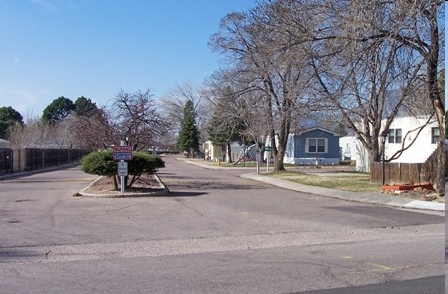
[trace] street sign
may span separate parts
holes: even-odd
[[[128,164],[125,160],[124,162],[118,162],[117,169],[118,176],[127,176],[128,174]]]
[[[113,151],[113,160],[116,161],[123,160],[128,161],[132,159],[132,146],[114,146]]]
[[[270,146],[265,146],[264,148],[264,152],[265,151],[269,152],[272,151],[272,147]]]
[[[113,155],[113,159],[114,161],[118,161],[123,160],[128,161],[132,160],[132,153],[114,153]]]
[[[116,153],[132,153],[132,146],[114,146],[113,148],[113,152]]]

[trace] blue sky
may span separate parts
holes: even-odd
[[[255,0],[0,0],[0,74],[0,106],[11,106],[22,114],[24,118],[41,116],[43,109],[55,99],[62,96],[75,100],[82,95],[103,106],[121,90],[129,92],[151,89],[155,97],[161,97],[179,84],[190,82],[200,86],[205,78],[219,68],[220,57],[211,51],[207,44],[211,35],[219,30],[220,19],[232,11],[244,11],[255,5]]]

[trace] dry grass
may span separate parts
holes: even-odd
[[[349,174],[345,175],[341,173],[336,174],[331,176],[327,175],[310,174],[299,172],[277,172],[269,175],[269,176],[286,180],[302,184],[321,187],[354,192],[380,192],[381,188],[380,186],[369,183],[369,175],[360,173],[353,174]]]
[[[292,172],[277,172],[268,174],[268,176],[290,181],[306,185],[328,188],[339,190],[355,192],[381,192],[381,186],[374,184],[370,184],[368,174],[360,173],[349,173],[333,172],[335,173],[312,174],[300,172]],[[426,201],[431,201],[445,203],[445,197],[423,189],[415,189],[414,191],[410,191],[400,194],[402,196],[408,198]]]

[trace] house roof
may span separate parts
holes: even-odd
[[[341,135],[337,133],[321,127],[313,127],[313,128],[305,130],[306,131],[299,132],[299,135],[301,135],[305,133],[312,132],[310,131],[318,130],[332,134],[334,136],[338,136],[338,137]]]
[[[8,147],[10,146],[10,142],[6,140],[0,138],[0,147],[6,147],[4,146]]]

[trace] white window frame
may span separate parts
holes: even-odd
[[[306,142],[305,151],[306,153],[315,154],[323,154],[328,153],[328,139],[326,138],[306,138]],[[315,140],[317,144],[312,146],[316,146],[316,151],[314,152],[310,151],[311,144],[310,143],[311,140]],[[319,144],[319,140],[323,140],[324,145],[323,143],[324,150],[323,152],[319,152],[318,150],[320,145]]]
[[[440,140],[440,131],[438,127],[432,127],[431,130],[431,143],[433,144],[437,144]]]
[[[397,128],[395,129],[389,129],[388,142],[388,143],[393,144],[402,144],[402,139],[403,141],[402,134],[402,130],[401,128]],[[399,138],[399,140],[396,139]],[[398,135],[400,136],[397,136]]]

